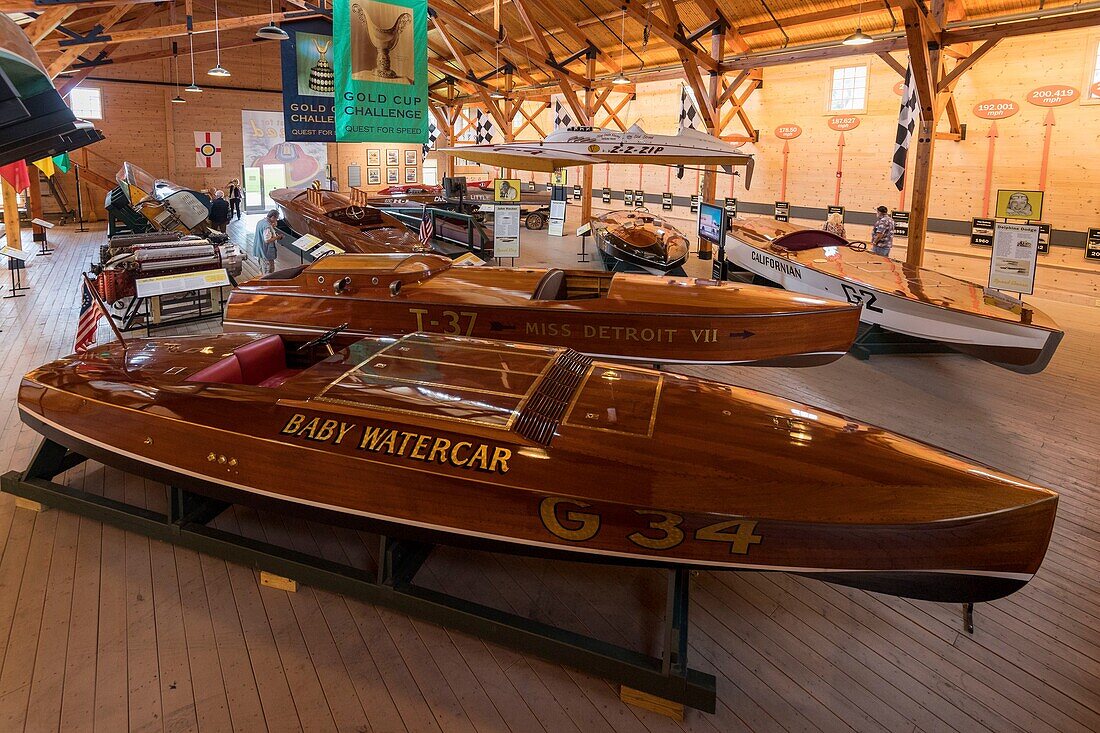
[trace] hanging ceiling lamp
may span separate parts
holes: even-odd
[[[623,59],[625,47],[625,32],[626,6],[622,6],[622,20],[620,42],[620,56],[619,61],[620,71],[612,80],[612,85],[624,85],[633,83],[625,75],[623,71]]]
[[[191,84],[183,90],[186,92],[191,93],[201,93],[202,90],[196,83],[194,60],[193,39],[193,33],[189,32],[188,34],[190,49]]]
[[[220,64],[220,34],[219,25],[218,0],[215,0],[214,4],[215,18],[215,32],[217,60],[216,66],[210,69],[206,74],[216,77],[228,77],[232,74]]]
[[[870,36],[864,33],[861,28],[862,12],[862,2],[860,2],[858,11],[857,22],[857,27],[854,33],[845,38],[842,42],[843,45],[852,46],[858,46],[872,43],[874,39]]]
[[[269,0],[270,12],[271,15],[269,24],[260,28],[256,34],[256,39],[267,40],[275,40],[280,41],[289,40],[289,34],[285,31],[275,24],[273,5],[273,0]]]
[[[495,87],[488,96],[492,99],[499,100],[507,99],[508,97],[506,93],[502,91],[499,87]],[[500,66],[500,58],[499,53],[500,45],[499,40],[495,47],[495,57],[496,73],[499,74]],[[498,39],[503,36],[503,27],[498,28]]]
[[[183,104],[187,102],[180,94],[178,68],[178,56],[176,53],[175,43],[173,43],[173,61],[175,96],[171,101],[173,104]]]

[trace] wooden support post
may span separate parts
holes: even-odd
[[[21,233],[16,189],[6,180],[0,178],[0,188],[2,188],[3,215],[6,246],[21,250]]]
[[[29,207],[31,218],[43,218],[43,205],[41,193],[41,172],[36,166],[28,165],[28,172],[30,177],[29,196]],[[36,233],[39,230],[35,229]]]
[[[587,224],[592,218],[593,170],[591,165],[582,167],[582,179],[581,184],[582,188],[581,201],[581,224]],[[595,69],[596,57],[594,53],[590,52],[587,57],[586,74],[590,82],[590,86],[585,90],[585,110],[590,121],[594,121],[596,96],[591,86],[591,80],[595,77]]]
[[[19,496],[15,496],[15,504],[17,508],[24,509],[41,513],[48,510],[48,507],[39,502],[28,499]]]
[[[684,705],[668,700],[622,685],[620,689],[620,698],[622,702],[665,716],[679,722],[684,722]]]
[[[296,580],[274,574],[267,571],[260,571],[260,585],[288,592],[297,592],[298,584]]]

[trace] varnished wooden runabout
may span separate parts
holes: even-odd
[[[1022,373],[1038,373],[1048,365],[1064,333],[1050,317],[1032,305],[983,286],[851,247],[848,241],[833,234],[760,217],[735,218],[727,243],[727,254],[732,263],[795,292],[844,300],[862,307],[861,320],[903,334],[946,343],[954,349],[1005,368]]]
[[[85,456],[194,491],[254,502],[274,500],[293,511],[327,510],[395,532],[420,533],[518,551],[672,567],[790,571],[846,585],[917,598],[961,602],[989,600],[1011,593],[1030,580],[1042,561],[1054,522],[1056,493],[907,438],[809,406],[717,383],[588,359],[568,349],[422,334],[361,339],[330,355],[276,335],[230,334],[212,337],[180,337],[115,343],[42,366],[26,375],[19,390],[21,419],[51,439]]]
[[[299,235],[312,235],[349,253],[432,252],[432,247],[423,243],[399,221],[357,197],[358,204],[352,198],[336,192],[310,188],[286,188],[273,190],[269,195],[278,205],[288,226]]]
[[[689,243],[686,237],[666,220],[644,210],[611,211],[593,220],[592,227],[598,248],[605,258],[627,262],[654,274],[663,274],[681,267],[686,260],[689,252]]]
[[[826,299],[794,295],[775,288],[683,278],[547,269],[452,267],[450,259],[435,255],[333,255],[308,265],[247,282],[230,294],[225,317],[226,330],[321,332],[347,322],[352,334],[402,335],[418,331],[491,338],[568,347],[587,354],[648,363],[740,363],[766,365],[806,366],[832,362],[849,350],[857,330],[859,307]]]

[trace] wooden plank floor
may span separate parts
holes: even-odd
[[[958,606],[904,601],[780,574],[699,573],[693,580],[691,663],[718,678],[718,712],[712,716],[690,711],[683,725],[620,703],[610,683],[371,605],[302,586],[296,595],[261,586],[254,571],[61,512],[17,510],[12,497],[0,494],[0,731],[436,731],[704,731],[1100,731],[1100,453],[1095,442],[1100,410],[1100,310],[1042,302],[1068,333],[1050,368],[1038,376],[1019,376],[962,356],[851,358],[815,369],[684,368],[685,372],[782,394],[940,445],[1063,492],[1050,552],[1037,578],[1022,592],[977,608],[975,635],[963,633]],[[657,654],[664,584],[659,573],[444,550],[432,557],[421,575],[426,584]],[[24,468],[39,438],[18,421],[14,400],[22,372],[71,351],[78,301],[77,274],[95,255],[103,230],[77,234],[71,227],[53,230],[58,254],[32,262],[28,297],[0,301],[0,469]],[[221,527],[366,568],[373,562],[372,537],[239,508],[218,519]],[[88,463],[63,477],[70,485],[155,508],[164,507],[164,487]],[[572,247],[546,248],[533,236],[524,262],[573,265]],[[186,332],[216,331],[217,325],[191,325]]]

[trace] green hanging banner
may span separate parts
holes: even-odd
[[[333,10],[336,131],[336,139],[341,142],[369,142],[426,143],[428,134],[427,33],[427,0],[333,0]]]

